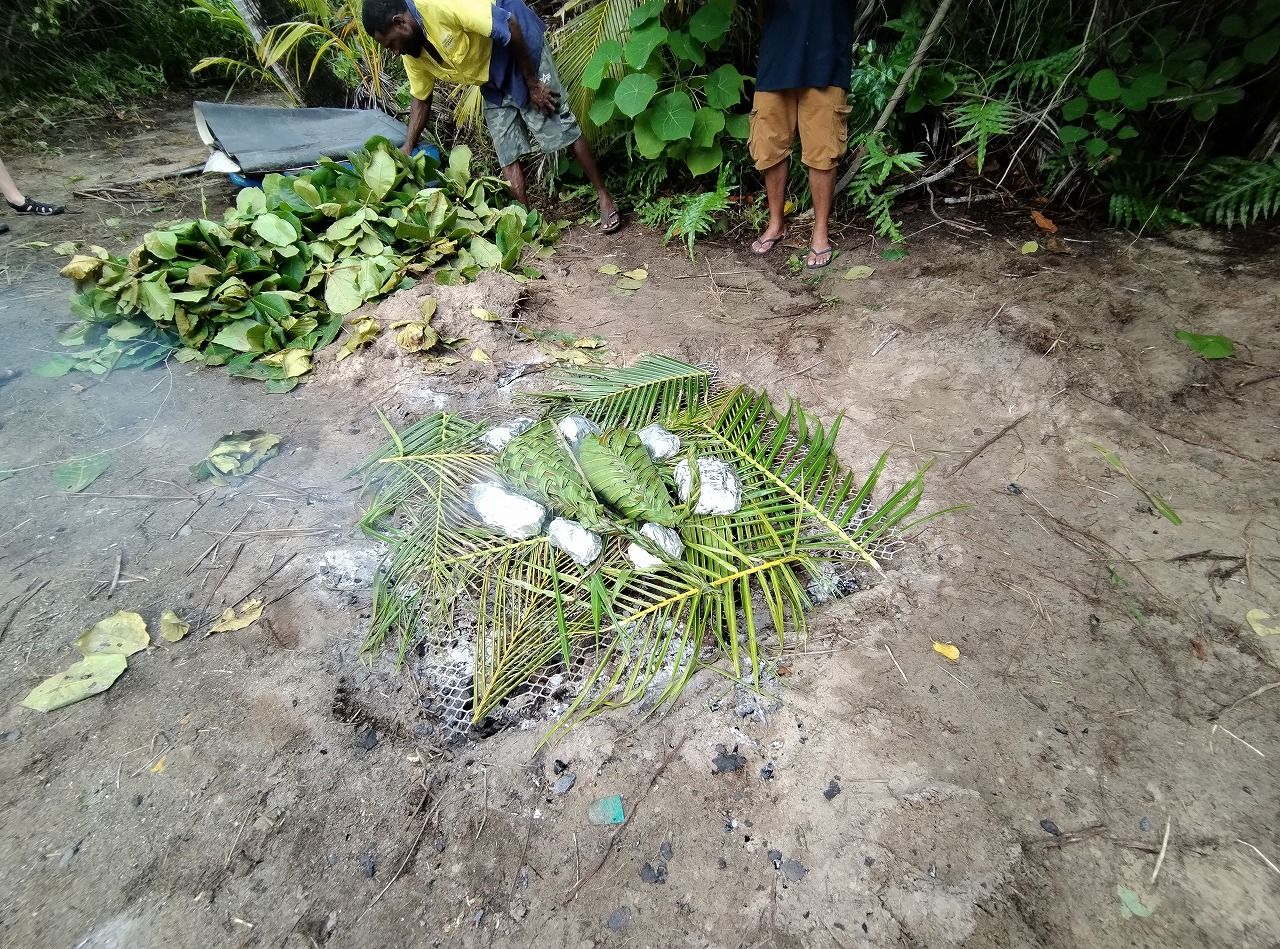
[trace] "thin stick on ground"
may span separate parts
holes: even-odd
[[[1012,431],[1032,413],[1027,412],[1007,425],[972,451],[954,467],[943,476],[949,478],[957,474],[994,443]]]
[[[611,837],[604,851],[594,866],[588,870],[585,876],[581,876],[570,889],[562,903],[562,908],[572,901],[578,893],[603,867],[640,807],[670,763],[677,757],[688,737],[687,733],[678,740],[654,771],[645,790],[640,794],[622,823]]]
[[[1241,839],[1237,838],[1235,842],[1250,848],[1266,863],[1269,868],[1280,875],[1280,868],[1273,862],[1256,846]]]
[[[1164,832],[1159,854],[1156,861],[1151,879],[1151,885],[1155,884],[1166,856],[1171,828],[1171,818],[1167,818]]]
[[[894,665],[901,676],[905,684],[910,684],[907,677],[902,669],[888,644],[886,642],[885,647]]]
[[[1280,680],[1263,686],[1246,695],[1232,703],[1210,717],[1209,721],[1215,721],[1224,715],[1232,711],[1245,702],[1260,696],[1273,689],[1280,688]]]
[[[117,555],[112,578],[108,589],[106,593],[106,598],[111,600],[116,590],[120,580],[123,558],[123,554],[121,550]]]

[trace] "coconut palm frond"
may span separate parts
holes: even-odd
[[[533,682],[559,675],[570,697],[546,741],[602,710],[640,702],[651,712],[678,697],[694,671],[710,664],[732,680],[762,687],[762,671],[787,643],[805,637],[811,592],[823,579],[878,565],[875,553],[904,529],[923,497],[923,470],[883,497],[887,458],[881,457],[861,480],[836,458],[840,419],[827,426],[794,402],[779,410],[765,394],[743,387],[716,396],[710,371],[660,356],[647,356],[629,368],[579,370],[559,380],[564,388],[535,396],[547,417],[510,441],[497,457],[481,451],[486,425],[438,413],[392,435],[392,442],[358,469],[376,490],[362,526],[391,549],[375,590],[374,620],[367,646],[377,649],[392,630],[400,631],[401,655],[419,638],[443,650],[465,646],[473,664],[470,714],[476,723]],[[599,534],[601,554],[576,560],[544,535],[512,540],[485,525],[470,505],[472,486],[492,479]],[[681,457],[654,463],[633,430],[661,419],[684,443]],[[610,427],[571,448],[553,419],[573,410]],[[698,472],[723,472],[726,464],[740,485],[740,500],[725,508],[721,484],[715,505],[701,502],[715,493]],[[678,482],[682,505],[670,493]]]
[[[700,411],[705,407],[713,385],[713,375],[709,370],[660,355],[645,355],[631,366],[623,368],[585,368],[566,371],[554,377],[561,391],[528,393],[525,397],[544,406],[555,418],[571,413],[581,414],[605,428],[620,426],[638,428],[681,412]]]

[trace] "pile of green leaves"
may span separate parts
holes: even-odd
[[[833,451],[841,422],[825,425],[798,405],[776,408],[766,394],[745,387],[721,391],[708,370],[661,356],[645,356],[630,367],[565,370],[556,389],[531,396],[541,421],[493,456],[481,444],[489,425],[443,413],[429,416],[399,432],[361,468],[375,494],[361,526],[390,549],[385,569],[378,572],[369,650],[398,633],[401,658],[414,646],[446,655],[462,635],[475,654],[472,717],[477,724],[535,677],[567,671],[568,707],[556,731],[603,709],[641,700],[672,701],[712,653],[727,677],[760,685],[762,672],[788,641],[803,636],[814,594],[839,595],[838,578],[854,570],[880,571],[876,559],[884,544],[924,519],[910,520],[923,496],[923,470],[893,489],[881,490],[886,458],[880,457],[861,479],[844,466]],[[494,479],[603,535],[603,553],[586,568],[540,536],[517,542],[486,528],[470,505],[471,486]],[[742,506],[732,515],[697,514],[697,484],[686,504],[675,503],[673,467],[711,456],[730,464],[741,480]],[[682,456],[654,463],[633,433],[656,420],[681,437]],[[678,532],[685,550],[679,559],[661,554],[639,531],[642,522],[668,525]],[[553,421],[576,412],[605,429],[570,450]],[[627,554],[635,543],[663,561],[654,571],[637,571]]]
[[[718,170],[725,160],[724,139],[747,139],[748,116],[737,111],[742,104],[745,78],[731,61],[712,67],[709,61],[725,45],[737,0],[712,0],[689,13],[661,0],[647,0],[631,12],[628,19],[629,34],[624,42],[610,38],[599,44],[586,67],[580,83],[595,93],[588,113],[593,124],[604,128],[615,122],[622,128],[627,148],[649,161],[681,162],[694,177]]]
[[[555,230],[536,213],[506,202],[507,186],[499,179],[470,175],[471,150],[457,146],[443,169],[427,155],[406,157],[386,139],[374,138],[346,164],[325,160],[316,169],[293,176],[267,175],[261,188],[243,189],[221,222],[205,219],[180,222],[149,232],[127,257],[114,256],[99,246],[73,257],[61,272],[84,287],[71,306],[81,321],[60,335],[60,342],[79,351],[55,357],[36,370],[46,376],[78,370],[104,374],[114,368],[153,365],[168,358],[227,367],[233,375],[266,381],[269,392],[288,392],[311,367],[313,353],[331,344],[344,329],[343,317],[365,304],[430,273],[440,285],[472,280],[480,269],[504,269],[527,279],[541,274],[518,264],[527,245],[554,238]]]

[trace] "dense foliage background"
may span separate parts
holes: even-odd
[[[891,240],[902,237],[895,216],[902,202],[962,188],[967,193],[1014,192],[1072,206],[1098,202],[1117,226],[1150,230],[1177,224],[1245,224],[1276,214],[1280,200],[1280,0],[1229,0],[1213,4],[1133,2],[1129,0],[994,0],[950,6],[905,95],[881,131],[872,131],[917,51],[939,4],[930,0],[860,4],[851,82],[850,143],[866,157],[841,194]],[[690,242],[736,218],[756,225],[763,214],[758,180],[745,153],[746,122],[759,26],[759,6],[745,0],[570,0],[562,6],[533,4],[551,24],[557,59],[574,107],[610,174],[612,185],[648,223]],[[34,110],[65,108],[67,100],[114,104],[199,77],[270,84],[298,101],[338,98],[397,111],[408,103],[399,64],[372,44],[358,27],[358,0],[270,0],[277,26],[257,41],[232,0],[38,0],[35,6],[0,13],[8,54],[0,64],[0,100]],[[457,90],[441,103],[437,135],[446,141],[466,137],[484,149],[478,90]],[[540,165],[547,187],[572,193],[572,169],[563,158]],[[804,175],[796,168],[793,191],[804,205]]]

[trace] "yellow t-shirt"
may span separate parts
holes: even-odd
[[[428,48],[416,57],[402,56],[412,97],[424,100],[430,96],[437,79],[462,85],[481,85],[488,81],[492,49],[493,9],[491,0],[411,0],[418,13],[424,31],[430,43],[444,60],[437,59]]]

